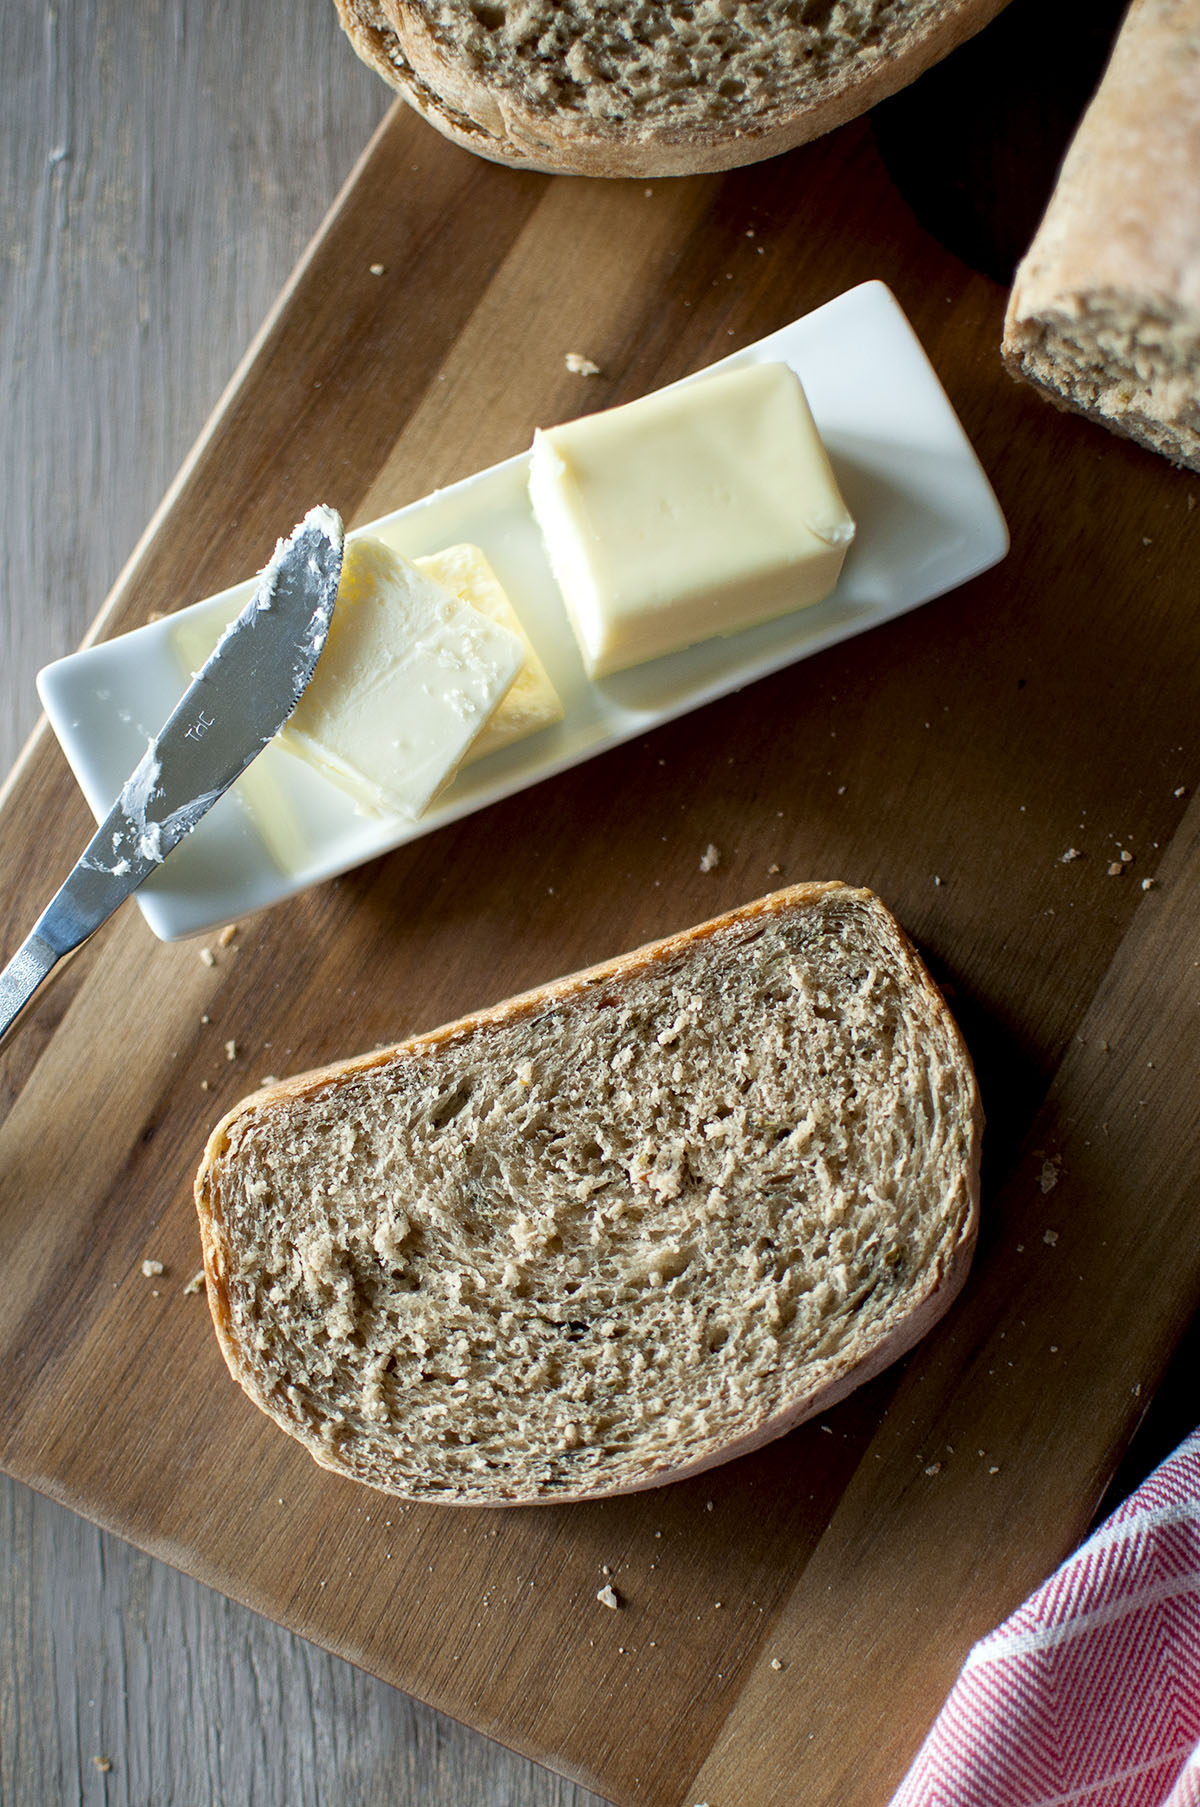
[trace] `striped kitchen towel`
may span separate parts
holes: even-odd
[[[1182,1444],[1009,1620],[974,1647],[891,1807],[1200,1807],[1200,1430]]]

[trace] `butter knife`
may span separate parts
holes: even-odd
[[[291,714],[312,677],[329,631],[342,566],[343,528],[339,515],[322,505],[310,511],[287,539],[281,540],[258,581],[253,597],[227,630],[124,785],[112,809],[21,947],[0,973],[0,1046],[16,1027],[38,987],[59,961],[82,944],[163,861],[270,741]]]

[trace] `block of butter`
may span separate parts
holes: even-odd
[[[484,553],[475,545],[459,544],[411,561],[419,571],[519,639],[525,656],[516,677],[465,753],[460,765],[469,766],[478,759],[563,719],[564,708],[543,664]],[[271,775],[270,761],[253,761],[235,786],[282,870],[292,870],[299,842],[287,805]],[[219,631],[211,619],[194,619],[194,611],[185,611],[176,624],[173,637],[181,662],[189,676],[199,670],[216,645]],[[385,527],[376,537],[390,546]]]
[[[530,467],[530,497],[587,671],[603,676],[718,634],[726,635],[824,598],[834,589],[854,531],[799,380],[785,363],[753,363],[650,395],[635,402],[536,433]]]
[[[564,708],[544,665],[528,637],[504,589],[483,552],[475,545],[457,544],[436,553],[413,559],[415,566],[454,595],[519,638],[524,648],[523,664],[511,686],[470,747],[462,762],[463,766],[563,719]],[[386,530],[378,536],[387,542]]]
[[[522,639],[447,591],[377,539],[365,535],[348,541],[332,626],[314,678],[279,737],[280,744],[309,762],[348,792],[367,812],[416,819],[452,776],[521,669],[526,654]]]

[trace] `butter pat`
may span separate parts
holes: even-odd
[[[718,634],[726,635],[825,598],[834,589],[854,531],[799,380],[787,364],[750,364],[535,434],[530,473],[531,500],[585,665],[592,676],[603,676]]]
[[[524,658],[516,678],[463,759],[465,765],[563,719],[563,706],[544,666],[484,553],[473,545],[460,544],[412,561],[418,569],[521,641]]]
[[[522,667],[525,647],[517,636],[463,602],[376,539],[365,536],[348,541],[331,631],[311,684],[279,736],[280,743],[340,785],[366,812],[416,819],[453,774]]]

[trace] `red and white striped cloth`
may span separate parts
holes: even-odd
[[[973,1647],[950,1695],[892,1803],[892,1807],[1200,1807],[1200,1430],[1184,1442],[1008,1621]]]

